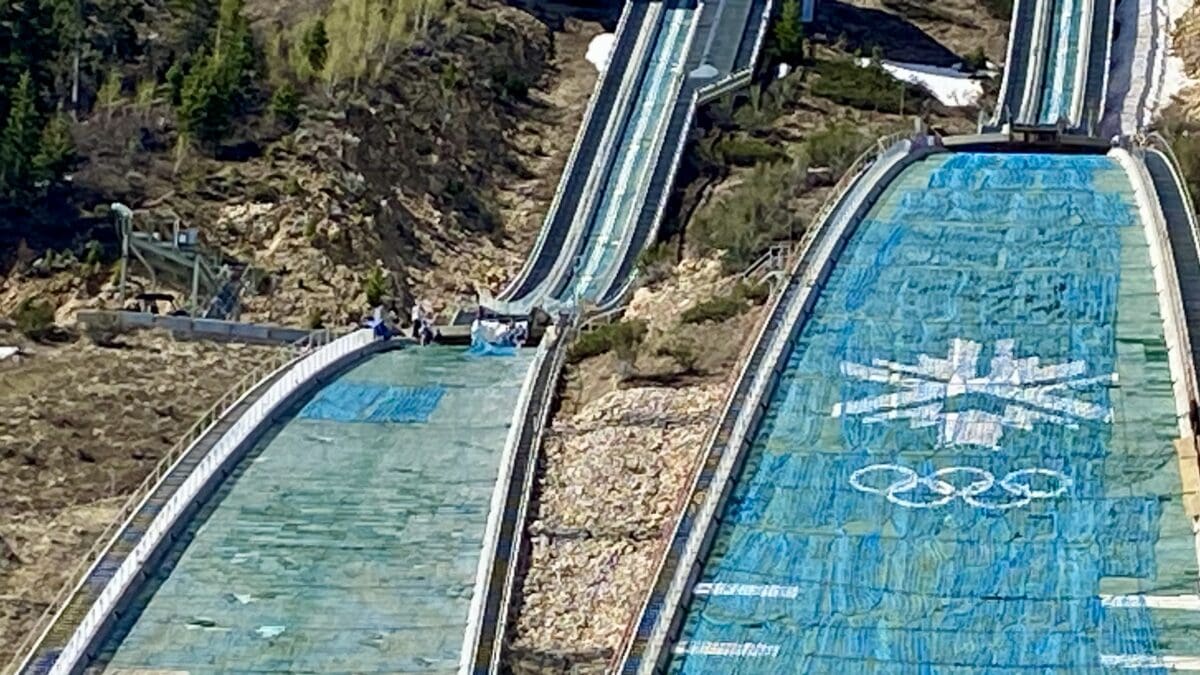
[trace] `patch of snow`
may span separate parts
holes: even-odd
[[[596,36],[590,41],[585,58],[596,67],[598,72],[602,75],[605,71],[615,42],[615,35],[611,33],[603,33]]]
[[[943,104],[949,106],[967,106],[974,105],[983,93],[982,83],[970,75],[953,68],[884,60],[880,62],[881,67],[896,79],[920,86],[931,94]],[[860,58],[857,63],[861,68],[870,65],[870,59]]]
[[[18,354],[20,350],[18,347],[0,346],[0,361],[3,361]]]

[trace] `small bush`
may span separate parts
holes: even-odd
[[[639,320],[629,320],[603,325],[591,331],[582,333],[572,344],[568,354],[568,361],[574,363],[612,351],[623,360],[632,360],[645,337],[647,329],[646,322]]]
[[[1172,148],[1179,162],[1184,180],[1190,192],[1194,205],[1200,205],[1200,134],[1194,132],[1176,135],[1171,141]]]
[[[801,20],[801,8],[798,0],[784,0],[779,14],[775,21],[772,33],[773,42],[771,51],[775,53],[778,58],[790,63],[799,63],[803,57],[803,50],[804,32]]]
[[[988,67],[988,60],[982,48],[978,46],[974,51],[963,57],[962,62],[963,70],[967,72],[977,72],[986,70]]]
[[[759,163],[779,161],[787,158],[786,153],[778,146],[753,137],[741,135],[731,135],[723,138],[718,144],[717,150],[724,159],[735,166],[752,166]]]
[[[666,343],[660,346],[656,351],[657,355],[671,358],[683,373],[696,373],[700,355],[699,347],[692,339],[682,336],[674,336]]]
[[[793,197],[806,189],[807,164],[801,161],[757,165],[734,187],[700,208],[689,225],[689,245],[699,253],[722,251],[725,268],[730,272],[743,269],[754,261],[776,241],[799,236],[804,230],[805,220],[790,203]]]
[[[829,168],[836,178],[841,176],[861,153],[871,144],[872,140],[864,134],[855,125],[848,123],[835,123],[813,134],[805,141],[804,146],[812,166]]]
[[[734,294],[729,294],[708,299],[696,304],[683,312],[680,319],[682,323],[690,324],[715,323],[721,323],[740,314],[748,308],[747,304],[744,299]]]
[[[301,42],[301,52],[307,66],[314,73],[320,73],[324,68],[328,52],[329,42],[324,21],[323,19],[318,19],[305,30]]]
[[[528,91],[532,84],[528,78],[522,74],[501,68],[497,68],[491,72],[491,78],[497,90],[505,100],[524,100],[528,96]]]
[[[1013,8],[1013,0],[981,0],[984,8],[993,17],[1007,21],[1011,19]]]
[[[290,130],[295,128],[299,122],[299,95],[293,86],[289,83],[284,83],[277,88],[272,95],[269,106],[269,112],[275,121]]]
[[[929,97],[924,90],[914,85],[895,79],[877,63],[873,62],[863,68],[850,59],[817,62],[815,69],[820,77],[812,86],[812,93],[840,104],[861,109],[897,114],[918,110],[922,103],[928,101]]]
[[[47,302],[30,298],[23,301],[19,304],[13,314],[13,318],[16,324],[17,330],[31,339],[39,340],[46,336],[54,326],[54,308]]]
[[[729,293],[700,302],[682,313],[680,320],[684,324],[721,323],[746,311],[750,306],[762,304],[769,297],[770,289],[764,284],[757,284],[742,281],[738,283]]]
[[[387,277],[385,272],[380,266],[376,266],[369,271],[364,282],[364,292],[368,306],[373,307],[379,305],[383,297],[387,292]]]
[[[770,288],[764,283],[755,283],[743,282],[737,287],[737,292],[747,301],[755,305],[761,305],[770,297]]]
[[[667,277],[675,263],[675,254],[671,246],[666,242],[644,249],[639,255],[637,261],[638,280],[641,285],[648,286],[658,283]]]
[[[322,311],[317,308],[311,308],[305,318],[305,328],[312,330],[316,330],[324,328],[324,316]]]

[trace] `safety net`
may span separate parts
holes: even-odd
[[[1179,432],[1148,247],[1125,174],[1109,157],[1002,154],[938,154],[913,164],[888,187],[849,242],[796,341],[727,506],[689,607],[670,668],[677,673],[875,673],[1158,672],[1171,665],[1200,664],[1200,611],[1195,544],[1182,504],[1173,441]]]
[[[323,387],[257,445],[202,509],[104,647],[101,660],[110,672],[153,670],[196,673],[332,672],[457,672],[490,502],[516,399],[532,357],[532,349],[506,357],[478,357],[450,347],[408,348],[377,355]]]

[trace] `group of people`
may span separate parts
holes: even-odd
[[[427,304],[416,301],[411,308],[411,336],[422,345],[432,344],[440,338],[440,333],[434,325],[434,314]],[[385,340],[400,333],[399,318],[394,308],[387,312],[385,317],[383,306],[379,305],[373,309],[372,316],[364,319],[364,325],[373,330],[376,336]]]
[[[440,336],[433,323],[433,313],[425,302],[414,302],[410,312],[412,337],[422,345],[433,344]]]
[[[495,353],[499,351],[510,351],[522,348],[528,338],[528,322],[516,320],[482,319],[477,315],[471,325],[471,346],[473,351],[484,353]]]

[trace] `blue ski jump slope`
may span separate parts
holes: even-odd
[[[889,185],[850,241],[797,339],[725,510],[672,654],[671,673],[876,673],[1157,672],[1174,657],[1200,656],[1200,606],[1162,610],[1156,598],[1196,593],[1196,557],[1188,518],[1184,515],[1172,441],[1178,434],[1164,340],[1146,243],[1124,172],[1108,157],[1000,154],[938,154],[919,161]]]
[[[568,300],[577,297],[593,300],[598,299],[606,292],[621,261],[618,254],[623,244],[630,239],[656,166],[657,152],[666,129],[663,125],[670,115],[679,87],[674,74],[683,68],[696,11],[691,0],[677,0],[677,4],[666,8],[654,46],[639,84],[637,99],[621,133],[617,153],[606,177],[598,208],[591,216],[586,243],[576,269],[557,299]]]
[[[1082,24],[1082,7],[1085,0],[1049,0],[1048,4],[1055,10],[1050,19],[1050,34],[1045,55],[1046,60],[1041,87],[1040,108],[1038,112],[1038,123],[1052,125],[1062,117],[1073,123],[1079,122],[1071,119],[1071,104],[1076,88],[1075,72],[1082,65],[1079,60],[1079,47],[1085,28]]]
[[[330,383],[254,449],[192,522],[102,650],[100,661],[111,672],[265,673],[304,672],[341,673],[457,673],[486,522],[515,401],[534,351],[525,349],[514,358],[473,357],[456,348],[427,347],[381,353]]]

